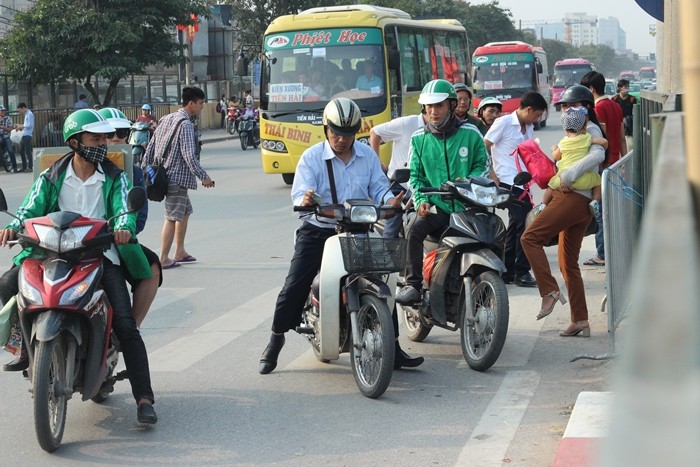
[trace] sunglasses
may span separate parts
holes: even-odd
[[[114,132],[112,132],[106,133],[106,138],[109,139],[115,138],[114,137],[116,133],[117,138],[124,139],[129,135],[130,131],[129,129],[118,129]]]

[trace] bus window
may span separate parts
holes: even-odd
[[[403,83],[406,91],[419,91],[421,80],[420,75],[419,54],[415,40],[415,34],[408,30],[399,27],[398,30],[400,55]]]

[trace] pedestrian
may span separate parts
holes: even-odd
[[[342,203],[349,199],[372,199],[376,202],[382,202],[388,188],[388,181],[375,154],[364,144],[355,144],[355,136],[362,124],[360,108],[351,100],[346,98],[335,98],[325,106],[322,119],[326,141],[320,142],[305,150],[297,166],[291,193],[293,204],[299,206],[312,206],[318,204]],[[303,309],[314,278],[320,269],[325,241],[335,234],[335,222],[317,217],[306,217],[303,224],[298,230],[289,271],[276,303],[270,340],[261,357],[259,367],[259,374],[268,374],[276,368],[279,354],[285,342],[285,333],[301,323]],[[395,369],[403,366],[414,367],[423,362],[422,358],[414,359],[405,354],[396,340]],[[400,207],[403,195],[393,196],[385,202],[396,208]],[[329,170],[333,170],[334,190],[331,186]],[[320,196],[321,202],[315,201]],[[365,181],[359,185],[358,180]]]
[[[22,136],[20,146],[20,154],[22,161],[22,170],[28,172],[33,172],[33,154],[32,141],[34,125],[34,115],[32,111],[28,109],[26,103],[20,102],[17,107],[19,113],[24,116],[23,124],[17,126],[17,129],[22,131]]]
[[[422,89],[418,102],[425,110],[428,120],[425,126],[414,133],[410,143],[410,185],[413,190],[414,202],[417,214],[417,218],[407,234],[407,250],[406,285],[397,292],[395,299],[397,303],[409,305],[421,301],[423,277],[422,273],[424,250],[423,241],[431,234],[441,232],[449,225],[451,214],[465,209],[465,205],[457,200],[446,200],[437,195],[426,195],[419,192],[422,187],[439,187],[442,183],[468,177],[484,175],[488,170],[488,159],[482,136],[475,126],[464,122],[456,117],[457,95],[452,84],[446,80],[438,79],[428,82]]]
[[[228,110],[228,105],[225,94],[222,94],[220,100],[218,104],[221,122],[220,126],[222,130],[226,131],[226,121]]]
[[[250,89],[248,89],[244,91],[244,106],[246,107],[250,107],[250,108],[254,107],[254,100]]]
[[[214,186],[214,182],[200,164],[196,156],[196,146],[194,128],[189,118],[199,116],[203,107],[205,96],[203,91],[196,87],[185,87],[182,92],[182,108],[162,118],[147,148],[141,166],[144,171],[148,165],[163,163],[168,179],[168,189],[164,204],[165,218],[161,236],[162,241],[160,259],[162,269],[169,269],[178,266],[182,263],[193,262],[197,259],[190,255],[185,248],[185,239],[189,218],[193,211],[187,190],[197,190],[197,177],[201,180],[204,187],[209,188]],[[175,251],[172,259],[168,256],[174,239]],[[168,154],[163,154],[168,146],[170,147]]]
[[[141,249],[130,248],[130,240],[135,234],[135,214],[127,214],[127,194],[131,186],[126,174],[107,158],[106,134],[114,132],[114,128],[99,114],[91,109],[80,109],[69,115],[64,124],[63,137],[71,150],[37,178],[17,213],[17,217],[0,232],[0,246],[4,246],[14,239],[22,224],[28,219],[44,216],[52,212],[63,211],[75,212],[87,217],[109,219],[115,217],[114,228],[114,245],[104,252],[101,283],[112,307],[112,329],[120,343],[134,398],[137,404],[137,419],[139,423],[153,424],[157,422],[146,349],[133,317],[130,299],[121,266],[122,261],[131,266],[145,260]],[[27,247],[14,258],[14,266],[0,278],[0,298],[4,304],[19,291],[19,265],[32,254],[33,247]],[[18,360],[4,366],[5,371],[20,371],[28,367],[29,359],[25,352]]]
[[[587,73],[582,77],[581,84],[592,92],[594,99],[596,116],[608,141],[605,164],[600,167],[601,171],[618,161],[627,151],[623,122],[623,115],[620,106],[604,95],[605,77],[599,72],[592,71]],[[598,230],[595,235],[596,251],[596,256],[590,258],[582,264],[592,266],[605,266],[603,213],[605,205],[601,202],[596,213]]]
[[[90,108],[90,105],[85,94],[81,94],[80,93],[79,98],[74,105],[74,109]]]
[[[586,229],[592,218],[589,208],[591,197],[591,190],[576,190],[571,188],[580,177],[591,171],[595,171],[605,159],[605,151],[601,146],[592,144],[588,155],[570,167],[559,172],[560,184],[559,188],[553,191],[553,200],[538,215],[523,234],[521,238],[521,243],[533,270],[542,300],[537,319],[542,319],[551,313],[557,301],[565,304],[566,300],[562,295],[557,282],[552,275],[544,246],[553,238],[558,237],[558,262],[567,290],[570,303],[571,321],[567,328],[560,333],[561,336],[590,336],[590,331],[584,285],[578,262],[578,258]],[[584,86],[575,85],[564,91],[559,102],[563,112],[570,108],[586,107],[587,111],[587,131],[593,138],[603,138],[604,134],[599,125],[596,116],[593,94]]]
[[[14,151],[14,143],[12,142],[10,137],[12,129],[14,128],[14,124],[11,118],[7,115],[7,111],[4,106],[0,105],[0,137],[5,150],[7,152],[11,162],[11,169],[14,174],[19,172]]]
[[[137,327],[140,327],[154,300],[158,289],[162,283],[162,271],[158,255],[144,245],[140,244],[150,266],[151,276],[146,278],[137,278],[130,274],[127,268],[123,268],[124,276],[132,287],[133,301],[132,311]],[[108,146],[113,145],[125,144],[129,135],[131,123],[119,109],[107,107],[97,112],[104,117],[115,129],[113,136],[107,140]],[[148,204],[147,201],[137,215],[135,232],[137,236],[145,227],[148,215]],[[133,172],[133,186],[139,186],[146,189],[144,173],[140,167],[134,164],[132,168]]]
[[[530,273],[530,265],[527,258],[522,249],[520,240],[525,227],[525,222],[527,215],[533,206],[529,196],[525,192],[525,187],[513,185],[514,178],[518,171],[515,159],[511,154],[515,151],[520,143],[533,138],[534,124],[539,121],[548,105],[542,94],[532,91],[522,94],[519,108],[515,112],[497,118],[483,139],[491,156],[492,165],[491,178],[501,187],[512,190],[516,197],[524,196],[521,203],[511,203],[508,208],[508,215],[509,219],[505,242],[505,265],[507,270],[503,277],[505,283],[514,283],[518,286],[525,287],[536,287],[537,283]],[[525,164],[520,164],[523,169]]]
[[[472,98],[472,92],[466,84],[460,82],[453,84],[458,97],[457,102],[457,107],[454,112],[457,117],[461,120],[476,126],[483,135],[486,131],[483,122],[470,113]]]
[[[396,118],[392,120],[375,126],[370,129],[370,145],[378,157],[380,145],[385,142],[393,142],[392,153],[388,168],[382,164],[382,170],[386,172],[388,177],[392,177],[396,169],[409,167],[409,156],[411,137],[414,132],[425,126],[427,119],[425,112],[421,112],[420,114]],[[387,238],[395,238],[399,236],[403,218],[402,213],[397,213],[393,218],[385,220],[383,236]],[[391,189],[396,196],[402,191],[406,191],[406,199],[411,197],[408,184],[394,184]]]
[[[479,128],[483,135],[485,136],[488,131],[492,126],[496,119],[500,117],[502,110],[502,105],[501,101],[494,97],[486,97],[480,101],[477,110],[477,115],[483,124]]]
[[[621,107],[623,115],[624,129],[625,137],[627,144],[627,149],[632,151],[633,145],[633,107],[637,102],[636,98],[629,94],[629,81],[626,79],[620,79],[617,83],[617,93],[611,99]]]

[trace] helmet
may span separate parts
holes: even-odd
[[[148,104],[144,104],[141,108],[142,110],[146,110],[150,112],[151,110],[151,106]]]
[[[562,93],[560,98],[557,104],[571,104],[579,102],[586,103],[594,106],[594,98],[592,92],[586,87],[582,85],[575,85],[568,88]]]
[[[126,128],[130,128],[131,124],[123,112],[115,108],[107,107],[99,110],[98,113],[104,117],[115,129]]]
[[[469,96],[471,100],[472,97],[472,93],[468,86],[465,84],[460,82],[458,83],[454,83],[455,94],[456,93],[462,91],[466,91]]]
[[[495,106],[502,110],[502,104],[500,100],[494,97],[487,97],[483,99],[482,99],[479,104],[477,109],[477,113],[479,113],[483,107],[490,106]]]
[[[63,130],[63,137],[66,142],[73,136],[84,132],[97,133],[110,133],[115,131],[115,128],[101,115],[96,111],[92,109],[81,109],[74,112],[67,117],[64,123]]]
[[[333,99],[325,106],[322,119],[323,125],[328,127],[336,134],[343,136],[354,136],[359,130],[361,126],[361,112],[359,107],[350,99],[341,97]]]
[[[433,80],[427,83],[422,90],[418,100],[418,103],[422,105],[427,104],[436,104],[442,102],[447,99],[457,99],[455,88],[450,82],[442,79],[436,79],[438,80]]]

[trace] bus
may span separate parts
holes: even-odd
[[[322,124],[322,113],[329,100],[338,97],[347,97],[356,102],[362,111],[362,126],[357,136],[358,143],[369,144],[370,127],[400,116],[420,113],[418,97],[424,85],[432,79],[442,78],[452,82],[469,82],[468,69],[469,55],[465,28],[455,19],[414,20],[402,10],[365,5],[343,6],[310,8],[296,15],[281,16],[271,22],[264,35],[261,74],[260,116],[262,167],[266,174],[281,174],[285,183],[292,184],[297,163],[305,149],[325,139]],[[380,158],[387,164],[391,154],[391,144],[382,144]]]
[[[573,85],[579,84],[582,77],[587,73],[596,69],[588,60],[577,58],[572,59],[564,59],[556,62],[553,68],[554,76],[552,87],[552,100],[554,105],[558,108],[558,102],[564,90]]]
[[[496,97],[503,103],[503,113],[511,113],[519,107],[521,96],[528,91],[536,91],[543,95],[549,105],[551,98],[548,67],[546,53],[542,48],[518,41],[492,42],[478,48],[474,51],[472,59],[472,71],[474,94],[473,107],[477,108],[480,101],[486,97]],[[548,114],[548,109],[543,115],[539,123],[535,125],[537,129],[546,125]]]
[[[651,81],[655,79],[656,79],[656,71],[654,67],[641,67],[639,73],[639,80],[641,81],[646,80]]]

